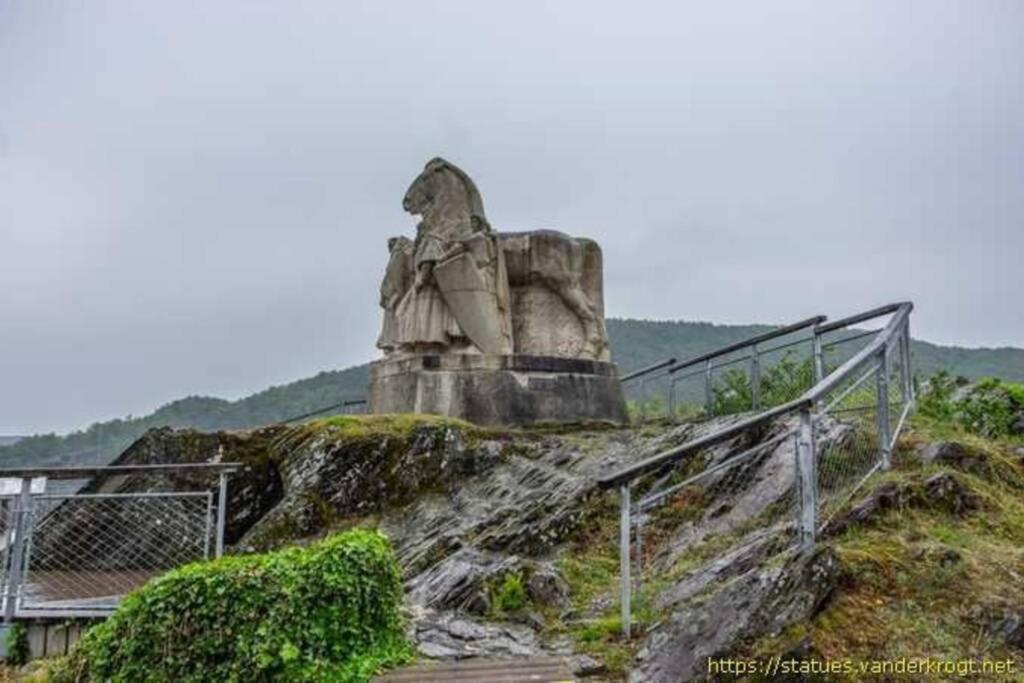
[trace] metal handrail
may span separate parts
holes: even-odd
[[[873,310],[874,317],[895,314],[886,325],[870,343],[811,388],[800,400],[806,405],[813,404],[860,368],[897,336],[913,309],[913,302],[903,302]],[[850,325],[869,319],[862,315],[848,318]],[[829,325],[828,331],[838,329]]]
[[[737,461],[783,438],[793,437],[799,501],[797,527],[801,547],[805,552],[813,547],[818,533],[818,482],[814,432],[815,421],[826,414],[819,410],[823,398],[870,363],[875,362],[874,373],[877,379],[879,460],[865,478],[878,469],[888,469],[891,464],[891,450],[897,434],[913,404],[913,393],[909,369],[910,360],[909,315],[913,308],[912,302],[903,302],[870,310],[826,325],[816,324],[812,338],[815,384],[797,399],[767,410],[675,448],[669,449],[597,480],[600,489],[618,487],[620,500],[619,551],[621,594],[620,606],[623,635],[629,639],[631,631],[630,539],[631,535],[631,482],[641,476],[673,465],[685,457],[695,455],[707,447],[717,445],[757,427],[766,427],[779,417],[795,415],[799,418],[798,424],[786,430],[782,436],[728,458],[697,477],[734,466]],[[822,334],[888,314],[891,318],[867,345],[828,375],[824,376]],[[900,380],[905,406],[895,433],[890,430],[888,386],[889,358],[898,351],[900,355]],[[661,490],[639,501],[636,530],[638,581],[641,569],[641,521],[644,510],[667,493]],[[691,363],[705,362],[707,393],[711,391],[711,360],[706,354]],[[677,485],[667,491],[679,490]],[[756,344],[752,352],[756,359]]]
[[[810,327],[819,325],[827,320],[826,316],[818,315],[723,346],[677,363],[677,359],[673,357],[667,358],[632,372],[620,378],[620,382],[625,382],[648,375],[653,372],[667,368],[667,371],[658,376],[671,375],[678,371],[702,362],[723,356],[736,351]],[[807,340],[799,340],[790,343],[767,349],[763,353],[774,351]],[[737,362],[743,358],[730,361],[728,363]]]
[[[822,397],[855,372],[898,334],[913,308],[912,302],[903,302],[874,309],[836,322],[849,325],[893,313],[897,313],[870,343],[797,399],[764,411],[706,436],[662,452],[597,480],[598,488],[607,489],[621,486],[645,474],[677,462],[685,457],[710,446],[716,445],[756,427],[772,421],[779,417],[811,407]],[[824,331],[821,326],[815,327],[818,334],[840,329],[831,322]]]
[[[646,375],[676,363],[676,359],[673,357],[668,358],[632,372],[620,378],[620,382],[626,382]]]
[[[893,313],[908,305],[912,309],[912,302],[898,302],[892,304],[886,305],[824,324],[818,326],[816,329],[817,334],[823,334],[850,326],[862,322]]]
[[[688,359],[675,365],[669,370],[669,374],[673,374],[678,371],[728,354],[746,348],[811,327],[817,327],[828,318],[823,315],[818,315],[751,337],[733,343]]]
[[[81,479],[108,474],[141,474],[177,471],[201,471],[205,470],[220,471],[226,473],[234,472],[243,467],[242,463],[235,462],[221,463],[203,463],[124,465],[77,467],[11,468],[0,468],[0,478],[27,478],[46,477],[52,479]]]

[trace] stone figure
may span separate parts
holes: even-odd
[[[583,334],[583,342],[575,346],[575,352],[541,346],[537,351],[553,355],[567,355],[605,360],[609,357],[601,291],[602,263],[600,248],[593,240],[573,237],[552,229],[518,233],[499,233],[499,242],[506,261],[510,287],[523,294],[520,301],[527,297],[530,285],[540,285],[550,291],[575,316]],[[539,305],[534,305],[515,316],[518,330],[529,330],[535,335],[560,331],[551,300]],[[531,340],[517,340],[517,347],[526,347]]]
[[[603,313],[600,247],[590,239],[574,238],[552,229],[517,233],[495,233],[486,219],[482,199],[473,181],[459,168],[440,158],[434,158],[411,184],[402,202],[406,211],[421,217],[414,243],[406,239],[392,249],[381,290],[381,304],[385,314],[378,346],[387,353],[514,353],[609,360]]]
[[[377,343],[377,347],[388,352],[394,351],[398,344],[398,325],[396,313],[397,306],[412,285],[414,276],[413,257],[414,249],[412,241],[403,236],[389,238],[388,243],[390,257],[380,289],[380,305],[384,311],[382,327]]]
[[[404,350],[462,351],[507,354],[512,352],[510,301],[503,255],[485,216],[481,198],[474,184],[461,170],[438,157],[429,162],[422,173],[413,181],[403,200],[405,210],[422,218],[418,226],[413,255],[414,280],[395,309],[397,346]]]
[[[479,191],[465,172],[440,157],[429,162],[409,187],[402,202],[406,211],[420,218],[414,240],[400,237],[389,240],[390,256],[380,289],[383,323],[377,344],[385,356],[370,365],[367,408],[373,413],[428,413],[454,416],[482,425],[512,425],[599,420],[621,423],[629,419],[615,366],[611,361],[604,319],[602,251],[595,241],[548,230],[498,234],[488,222]]]

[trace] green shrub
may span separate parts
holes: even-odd
[[[229,556],[210,562],[184,566],[154,580],[128,597],[108,620],[88,631],[53,678],[56,682],[78,680],[114,681],[367,680],[379,666],[401,662],[408,655],[399,612],[402,596],[400,574],[387,540],[381,533],[359,529],[337,535],[307,548],[293,548],[263,555]]]
[[[521,578],[518,574],[512,573],[508,573],[504,578],[494,597],[494,605],[497,611],[501,613],[510,613],[515,612],[525,607],[527,600],[526,592]]]
[[[12,666],[21,666],[28,662],[30,654],[29,649],[27,629],[23,623],[18,622],[13,624],[7,631],[5,642],[7,655],[6,656],[6,663]]]
[[[759,409],[780,405],[796,399],[813,386],[814,380],[813,359],[800,360],[794,351],[786,351],[780,359],[773,364],[762,361],[765,365],[762,369],[759,387]],[[720,379],[712,386],[715,415],[721,415],[747,411],[753,409],[753,392],[748,369],[732,368],[723,372]]]
[[[1012,425],[1020,412],[1024,410],[1024,387],[1004,382],[994,378],[987,378],[981,380],[967,392],[963,399],[955,402],[955,419],[972,432],[988,438],[996,438],[1010,434]]]
[[[952,398],[960,382],[944,369],[936,373],[920,388],[918,399],[918,410],[923,415],[940,420],[949,420],[953,417],[954,409]]]

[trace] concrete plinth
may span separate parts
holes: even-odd
[[[521,425],[602,420],[622,423],[627,421],[625,402],[614,363],[589,360],[516,354],[510,355],[450,354],[440,355],[417,354],[375,361],[370,367],[369,410],[373,413],[427,413],[457,417],[481,425]]]

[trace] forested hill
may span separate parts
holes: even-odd
[[[0,446],[4,446],[11,445],[17,442],[23,438],[19,436],[0,436]]]
[[[108,461],[149,428],[158,426],[193,427],[203,430],[236,429],[272,423],[314,411],[335,403],[364,396],[368,375],[368,365],[361,365],[342,370],[329,371],[282,386],[273,387],[236,401],[194,396],[176,400],[143,417],[129,417],[96,424],[67,436],[45,435],[28,437],[13,445],[0,445],[0,468],[27,465],[86,464]],[[608,327],[614,358],[623,373],[671,356],[682,359],[772,329],[765,325],[716,325],[710,323],[609,319]],[[925,342],[915,342],[913,349],[918,373],[926,377],[941,368],[971,378],[994,376],[1020,382],[1024,381],[1024,348],[972,349],[939,346]]]
[[[614,359],[623,373],[669,357],[683,359],[701,354],[706,351],[771,330],[771,325],[718,325],[700,322],[680,322],[627,319],[609,319],[607,323]],[[1024,383],[1024,348],[1007,347],[991,349],[942,346],[915,339],[913,346],[915,369],[920,376],[926,377],[941,369],[973,379],[991,376]]]

